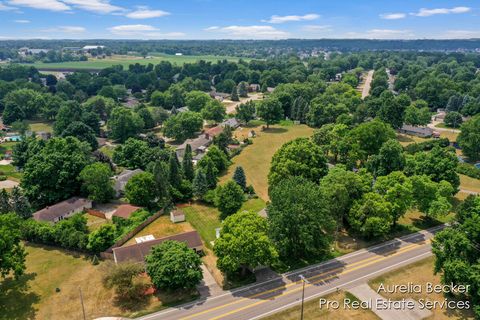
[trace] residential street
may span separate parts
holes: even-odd
[[[282,277],[236,290],[220,295],[197,301],[139,318],[143,320],[212,319],[258,319],[299,303],[302,295],[302,284],[299,280],[300,275],[305,276],[310,283],[305,285],[305,299],[310,300],[330,293],[340,289],[349,289],[381,274],[423,259],[431,255],[430,241],[434,234],[444,226],[434,228],[389,241],[379,245],[357,251],[323,263],[290,273],[283,274]]]

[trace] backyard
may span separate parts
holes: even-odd
[[[245,127],[234,132],[234,136],[240,139],[248,135],[251,130],[255,131],[257,135],[253,140],[253,144],[248,146],[238,155],[232,159],[232,164],[225,175],[220,178],[220,183],[224,182],[232,177],[234,171],[237,166],[242,166],[245,172],[247,181],[247,186],[251,184],[254,188],[258,196],[266,202],[268,199],[268,175],[270,168],[270,162],[275,152],[285,143],[299,137],[308,137],[312,135],[313,129],[305,125],[294,125],[290,122],[286,122],[282,124],[271,126],[269,130],[261,131],[261,125],[250,127]]]

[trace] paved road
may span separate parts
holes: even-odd
[[[140,318],[144,320],[233,319],[257,319],[295,305],[300,302],[302,290],[302,283],[298,280],[301,273],[311,282],[305,286],[305,296],[307,300],[315,298],[335,291],[339,288],[348,289],[388,271],[404,266],[425,258],[431,255],[430,240],[435,232],[443,227],[437,227],[393,240],[380,245],[357,251],[333,260],[290,273],[284,274],[279,278],[229,292],[202,300],[169,309]]]

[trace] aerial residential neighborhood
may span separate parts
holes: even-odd
[[[255,320],[329,319],[334,320],[426,320],[480,319],[480,6],[478,1],[295,1],[223,1],[45,0],[0,0],[0,251],[0,320]]]

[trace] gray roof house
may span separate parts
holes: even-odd
[[[239,121],[235,118],[230,118],[228,119],[223,121],[220,125],[223,127],[229,126],[233,129],[235,129],[239,127],[240,125]]]
[[[401,133],[413,135],[425,138],[430,137],[434,135],[434,130],[428,127],[420,127],[408,125],[404,124],[398,131]]]
[[[128,170],[125,170],[120,174],[112,178],[114,181],[114,188],[117,197],[120,197],[123,192],[128,181],[134,176],[138,174],[143,172],[144,171],[140,169],[130,170],[126,169]]]
[[[212,142],[211,137],[207,134],[201,134],[200,136],[194,139],[188,139],[181,145],[176,148],[176,153],[179,160],[182,160],[184,155],[187,144],[190,144],[193,153],[203,152]]]
[[[54,205],[45,207],[44,209],[38,211],[33,214],[33,219],[40,221],[44,221],[49,222],[56,223],[73,215],[82,212],[86,209],[90,209],[92,206],[92,201],[88,199],[77,197],[74,197],[58,203]]]

